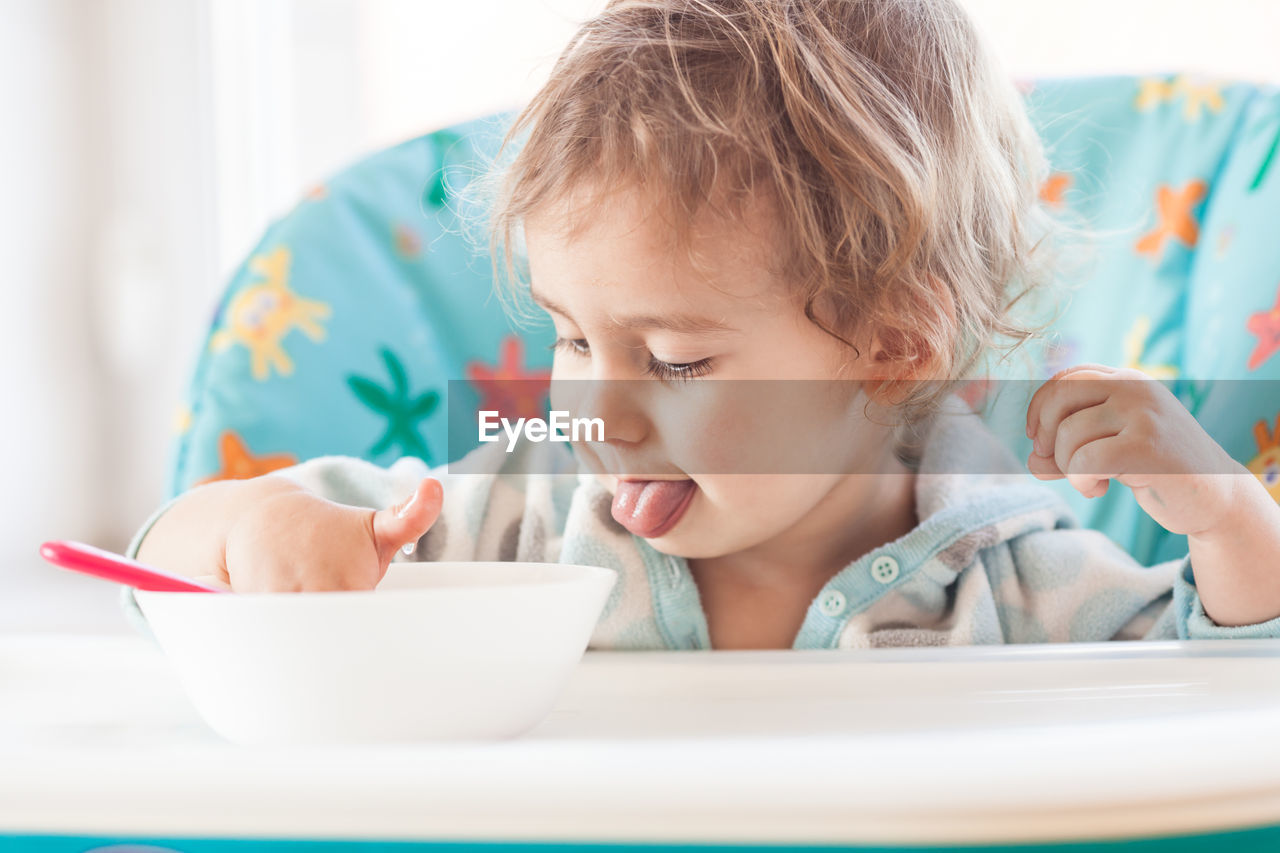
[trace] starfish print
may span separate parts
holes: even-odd
[[[1139,80],[1139,91],[1134,104],[1135,108],[1140,111],[1146,111],[1155,107],[1167,100],[1171,100],[1177,93],[1176,82],[1159,77],[1150,77]]]
[[[1184,117],[1189,121],[1194,121],[1199,119],[1205,108],[1210,112],[1219,112],[1224,104],[1220,84],[1209,82],[1196,82],[1184,76],[1178,78],[1177,85],[1179,85],[1184,96]]]
[[[1158,257],[1167,238],[1173,236],[1189,248],[1196,244],[1198,237],[1198,226],[1191,211],[1207,194],[1207,185],[1205,181],[1197,179],[1189,181],[1180,189],[1176,190],[1170,186],[1162,184],[1157,188],[1156,201],[1158,223],[1154,229],[1141,237],[1134,246],[1139,254]]]
[[[283,342],[295,327],[315,342],[325,340],[326,332],[321,322],[330,316],[332,310],[327,303],[302,298],[289,287],[291,251],[282,245],[271,252],[255,256],[249,262],[249,270],[262,280],[253,283],[236,294],[226,308],[222,326],[210,336],[210,347],[215,351],[222,351],[234,345],[242,345],[249,351],[252,376],[256,381],[267,381],[273,369],[283,377],[293,374],[294,364],[283,348]]]
[[[224,430],[219,438],[219,454],[221,469],[212,475],[200,481],[196,485],[217,481],[247,479],[258,476],[296,464],[297,460],[295,456],[286,453],[254,456],[241,438],[233,430]]]
[[[1258,337],[1258,342],[1247,363],[1248,370],[1256,370],[1280,348],[1280,293],[1278,293],[1276,303],[1268,310],[1252,314],[1246,322],[1247,330]]]
[[[495,368],[475,361],[467,366],[467,376],[483,397],[477,410],[499,411],[501,417],[514,418],[518,417],[533,418],[543,417],[544,401],[549,390],[550,372],[546,370],[526,370],[523,366],[523,345],[519,336],[507,335],[500,345],[499,363]]]
[[[1254,427],[1254,436],[1260,453],[1245,466],[1262,482],[1274,500],[1280,500],[1280,418],[1277,419],[1275,432],[1270,431],[1265,419],[1256,420]]]
[[[1211,112],[1218,112],[1223,108],[1223,101],[1220,84],[1208,81],[1197,81],[1185,75],[1180,75],[1169,81],[1159,77],[1145,78],[1139,82],[1139,93],[1135,101],[1135,108],[1141,111],[1149,110],[1164,102],[1173,100],[1179,95],[1184,96],[1183,115],[1189,121],[1198,120],[1206,108]]]
[[[1178,372],[1176,367],[1168,365],[1151,365],[1142,363],[1141,359],[1146,347],[1146,342],[1149,336],[1151,324],[1150,318],[1145,315],[1141,315],[1136,318],[1130,331],[1125,337],[1123,342],[1124,356],[1124,366],[1139,370],[1157,379],[1172,379],[1176,377]]]
[[[416,425],[435,410],[439,401],[439,394],[430,390],[416,396],[410,395],[407,375],[401,362],[389,349],[383,348],[380,353],[391,379],[391,389],[385,389],[374,381],[361,376],[352,375],[347,377],[347,383],[357,398],[375,412],[387,418],[387,429],[367,453],[372,458],[386,452],[393,444],[398,444],[406,455],[411,455],[430,463],[431,454]]]
[[[1051,174],[1041,187],[1039,191],[1039,198],[1050,207],[1059,208],[1063,206],[1065,192],[1071,183],[1071,175],[1067,173],[1056,172]]]

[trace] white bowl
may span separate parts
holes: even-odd
[[[376,590],[299,593],[206,593],[135,591],[136,601],[199,712],[213,729],[232,742],[246,744],[402,742],[438,738],[497,738],[515,736],[537,724],[550,710],[584,651],[616,577],[614,571],[593,567],[544,563],[477,562],[469,563],[393,563]]]

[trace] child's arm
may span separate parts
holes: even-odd
[[[1039,479],[1067,478],[1086,498],[1104,494],[1111,478],[1131,487],[1139,504],[1154,520],[1173,533],[1187,535],[1199,604],[1213,624],[1225,627],[1250,625],[1280,619],[1280,509],[1255,477],[1221,448],[1166,388],[1141,372],[1086,364],[1059,372],[1035,393],[1028,408],[1027,433],[1036,443],[1027,465]]]
[[[1280,509],[1260,481],[1247,470],[1233,480],[1235,488],[1228,509],[1214,526],[1188,536],[1191,561],[1198,568],[1196,585],[1206,611],[1216,624],[1227,626],[1245,625],[1271,619],[1280,615],[1280,562],[1275,557],[1280,554]]]
[[[251,592],[374,588],[400,547],[417,541],[436,520],[442,505],[441,485],[436,479],[418,477],[394,496],[385,493],[355,501],[349,489],[335,497],[345,502],[326,499],[323,480],[314,492],[297,482],[318,469],[315,461],[288,471],[242,481],[218,482],[195,488],[167,505],[131,547],[140,561],[188,576],[207,577],[238,590]],[[402,478],[382,477],[388,486]],[[351,459],[353,466],[368,465]]]
[[[178,573],[259,589],[276,584],[261,580],[262,571],[277,572],[277,581],[306,568],[311,583],[325,580],[328,565],[336,565],[334,539],[341,548],[350,541],[364,548],[357,563],[368,568],[367,553],[377,553],[379,578],[389,559],[556,561],[567,501],[577,481],[575,461],[562,445],[523,445],[514,453],[488,443],[452,465],[430,468],[420,459],[406,456],[385,467],[355,457],[321,456],[252,480],[220,482],[194,488],[158,510],[135,536],[126,555]],[[525,540],[520,534],[527,520],[546,535]],[[420,497],[402,519],[396,512],[415,493]],[[417,546],[412,554],[397,554],[397,549],[413,541]],[[328,574],[329,581],[351,581]],[[513,554],[516,543],[526,543]]]

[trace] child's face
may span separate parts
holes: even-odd
[[[832,494],[850,495],[849,474],[828,472],[881,472],[891,451],[889,430],[863,416],[865,400],[856,383],[718,383],[708,380],[823,380],[872,378],[866,347],[862,358],[809,320],[785,283],[769,271],[769,210],[756,204],[740,222],[707,221],[695,230],[693,248],[710,274],[699,274],[684,251],[668,245],[663,221],[633,193],[617,193],[572,243],[555,231],[554,210],[530,219],[525,226],[533,296],[552,316],[558,339],[553,371],[553,407],[605,421],[605,441],[574,444],[614,498],[613,516],[663,552],[694,558],[721,557],[814,530],[800,521],[831,514]],[[800,393],[815,405],[783,404],[780,389],[827,388],[825,394]],[[800,462],[787,469],[789,446],[811,462],[816,447],[827,469]],[[733,463],[764,458],[759,454],[774,454],[758,465]],[[595,390],[564,405],[585,386]],[[847,396],[837,401],[829,390],[839,387]],[[643,481],[666,481],[654,490]],[[753,400],[743,388],[761,389]],[[780,473],[722,473],[733,470]]]

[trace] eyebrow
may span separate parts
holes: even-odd
[[[722,321],[694,315],[634,315],[622,318],[611,316],[610,321],[619,328],[632,330],[647,329],[656,329],[684,333],[702,333],[738,331],[738,329]],[[530,295],[534,302],[549,311],[571,320],[571,316],[566,309],[531,288]]]

